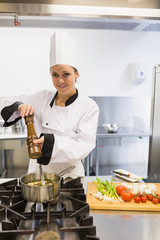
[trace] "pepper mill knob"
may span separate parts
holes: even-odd
[[[38,144],[34,144],[33,141],[38,138],[35,131],[34,126],[34,124],[33,115],[30,115],[25,117],[25,122],[27,126],[27,137],[28,153],[30,158],[35,159],[40,158],[42,155],[41,149],[39,145]]]

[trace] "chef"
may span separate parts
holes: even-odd
[[[77,46],[75,41],[66,32],[55,32],[51,38],[50,43],[50,72],[55,89],[51,90],[41,90],[32,95],[23,96],[23,95],[12,97],[6,101],[6,105],[0,113],[5,121],[4,126],[9,126],[13,124],[23,117],[34,114],[34,125],[38,139],[33,142],[40,145],[42,150],[42,157],[36,160],[34,159],[30,159],[28,173],[32,172],[39,171],[39,163],[42,163],[44,171],[50,171],[58,173],[70,166],[74,166],[74,167],[69,174],[69,177],[75,178],[79,176],[84,176],[84,169],[82,161],[92,150],[95,146],[99,111],[97,104],[90,98],[79,93],[75,86],[76,81],[79,76],[77,61]]]

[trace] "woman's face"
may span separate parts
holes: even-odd
[[[66,65],[56,65],[51,67],[51,74],[53,83],[59,94],[66,95],[68,96],[74,94],[75,92],[75,81],[78,77],[79,75],[72,66]]]

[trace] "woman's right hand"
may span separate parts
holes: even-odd
[[[21,117],[26,117],[24,116],[32,115],[34,113],[34,109],[33,109],[32,105],[26,104],[22,104],[18,106],[18,109],[21,113]]]

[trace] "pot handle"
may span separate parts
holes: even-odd
[[[62,177],[67,173],[71,171],[71,170],[75,168],[75,166],[70,166],[57,174],[61,177]]]

